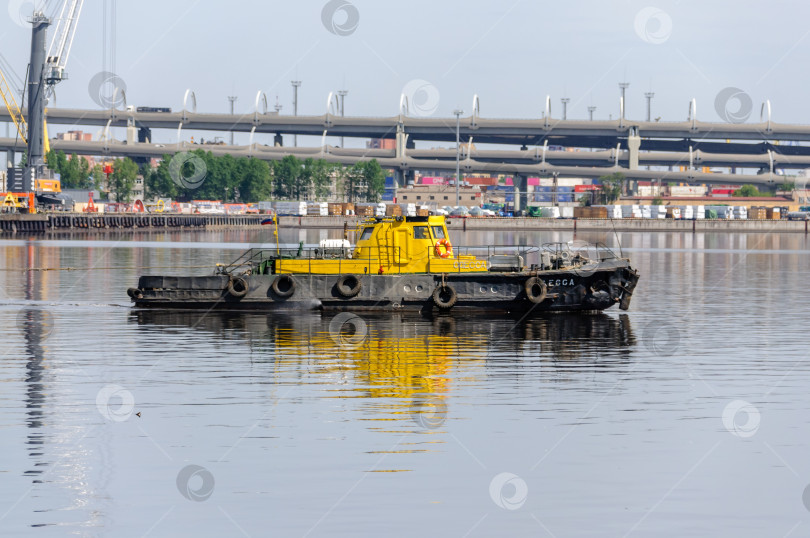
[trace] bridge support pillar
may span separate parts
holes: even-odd
[[[274,146],[277,147],[283,147],[283,136],[278,133],[274,135]]]
[[[406,169],[405,170],[397,168],[399,169],[394,169],[393,175],[394,181],[394,187],[398,190],[407,186],[408,185],[413,185],[415,182],[415,171]]]
[[[415,182],[415,171],[407,169],[394,169],[394,180],[396,189],[402,188],[408,185],[413,185]]]
[[[394,187],[397,189],[401,188],[404,184],[404,172],[400,169],[394,169],[393,173],[394,183]]]
[[[628,148],[628,169],[633,170],[637,170],[639,167],[639,150],[641,143],[641,139],[636,128],[631,129],[627,140]]]
[[[138,129],[133,125],[128,125],[126,128],[126,136],[127,144],[134,144],[138,138]]]
[[[398,161],[403,162],[406,157],[406,149],[414,147],[412,142],[409,143],[408,139],[408,135],[404,132],[404,128],[401,124],[397,126],[397,130],[395,139],[396,141],[395,156]]]
[[[139,127],[138,130],[138,143],[150,143],[152,138],[151,133],[151,129],[146,127]]]
[[[513,176],[514,195],[515,199],[514,204],[514,210],[516,214],[520,211],[526,210],[528,203],[528,177],[520,174]]]

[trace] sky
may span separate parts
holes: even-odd
[[[237,95],[236,112],[252,113],[257,92],[266,93],[271,111],[277,97],[283,113],[292,113],[292,79],[300,80],[298,114],[325,114],[329,92],[346,89],[345,115],[392,116],[398,114],[401,93],[409,95],[412,115],[449,117],[457,107],[469,115],[475,93],[479,96],[481,117],[540,118],[550,94],[552,117],[561,116],[561,98],[569,97],[568,118],[588,118],[588,106],[595,106],[594,119],[617,118],[619,113],[619,82],[629,82],[626,117],[644,119],[646,115],[645,92],[653,91],[652,116],[669,122],[687,119],[690,99],[696,98],[698,119],[706,121],[758,121],[762,102],[770,99],[774,122],[810,123],[810,111],[805,103],[810,55],[810,5],[792,1],[605,1],[547,2],[526,0],[478,1],[301,0],[297,1],[117,1],[114,49],[109,45],[113,24],[104,25],[104,5],[111,6],[113,0],[86,0],[68,66],[69,79],[58,86],[55,106],[99,109],[98,89],[90,83],[105,67],[104,57],[115,56],[114,73],[126,88],[127,104],[137,106],[167,106],[180,111],[186,89],[195,91],[199,112],[228,112],[228,95]],[[30,49],[30,25],[23,22],[34,6],[30,0],[9,0],[7,13],[0,12],[0,49],[4,65],[24,77]],[[154,133],[154,141],[174,141],[176,133]],[[320,145],[320,139],[299,137],[299,145]],[[62,0],[49,0],[45,13],[55,12]],[[272,135],[257,135],[255,142],[272,144]],[[237,135],[236,143],[247,143],[248,134]]]

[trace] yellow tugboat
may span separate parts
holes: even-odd
[[[137,288],[129,288],[128,293],[137,307],[271,310],[284,308],[334,310],[385,310],[452,311],[467,309],[519,312],[578,311],[603,310],[616,304],[626,310],[639,277],[628,261],[603,246],[574,243],[519,246],[453,247],[443,217],[400,217],[371,219],[360,223],[356,244],[352,247],[347,240],[324,240],[318,247],[291,249],[272,248],[250,249],[231,264],[219,266],[212,276],[141,276]]]

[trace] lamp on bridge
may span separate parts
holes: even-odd
[[[297,80],[291,81],[293,89],[293,115],[297,117],[298,105],[298,89],[301,85],[301,81]],[[293,136],[294,142],[294,147],[297,147],[297,134]]]
[[[626,95],[626,90],[630,84],[629,82],[619,82],[619,86],[621,93],[621,119],[625,119]]]
[[[452,112],[457,117],[456,138],[456,146],[457,151],[456,166],[456,207],[460,206],[460,115],[464,113],[462,109],[457,109]]]
[[[564,97],[565,98],[561,98],[562,108],[562,118],[563,120],[567,120],[567,106],[570,101],[570,98]]]

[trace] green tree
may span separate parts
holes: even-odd
[[[314,161],[311,167],[312,188],[314,192],[314,196],[316,200],[323,201],[327,199],[331,193],[331,188],[336,172],[336,167],[328,163],[322,159]]]
[[[46,163],[49,168],[60,175],[61,185],[65,188],[90,188],[92,183],[90,178],[91,174],[90,165],[86,158],[72,154],[68,159],[63,151],[57,151],[51,150],[46,155]]]
[[[280,198],[285,199],[297,199],[295,196],[297,192],[296,184],[302,172],[302,166],[300,161],[292,155],[287,155],[282,160],[274,162],[274,179],[275,195]]]
[[[93,168],[91,174],[92,179],[92,183],[91,187],[100,191],[102,190],[105,185],[106,181],[106,175],[103,170],[103,166],[100,164],[96,164]]]
[[[754,197],[761,196],[760,192],[755,186],[751,185],[743,185],[732,193],[732,196],[737,197]]]
[[[315,166],[316,160],[312,158],[307,158],[302,162],[301,173],[298,183],[298,194],[297,199],[302,200],[309,200],[313,199],[313,190]]]
[[[240,158],[237,163],[237,174],[239,178],[238,191],[241,200],[247,202],[257,202],[262,200],[266,200],[271,197],[273,185],[272,180],[271,167],[267,162],[252,158]]]
[[[177,197],[177,185],[173,182],[169,172],[169,156],[164,156],[163,160],[159,163],[157,167],[150,171],[144,178],[145,192],[145,196],[150,199],[165,198],[171,198],[173,199]]]
[[[361,194],[365,190],[363,168],[363,162],[358,162],[351,166],[347,167],[341,167],[339,170],[339,177],[342,181],[344,188],[344,196],[349,203],[362,201]]]
[[[91,184],[90,175],[90,166],[88,161],[83,157],[79,157],[75,154],[72,154],[66,164],[62,174],[62,183],[66,185],[70,188],[80,188],[82,189],[89,188]]]
[[[598,192],[601,203],[609,204],[619,199],[621,195],[623,185],[625,177],[622,173],[617,172],[612,174],[600,177],[601,187],[600,191]]]
[[[665,205],[663,199],[659,196],[657,196],[652,200],[651,205]]]
[[[362,178],[365,188],[364,197],[367,202],[379,202],[384,191],[385,179],[385,174],[376,159],[371,160],[361,164]]]
[[[110,175],[110,192],[114,195],[116,202],[124,202],[128,201],[132,193],[138,173],[138,167],[136,163],[127,157],[123,159],[116,159],[113,163],[113,171]]]
[[[47,167],[57,173],[61,173],[61,171],[64,167],[67,160],[65,155],[63,151],[58,151],[52,150],[47,153],[45,158]]]

